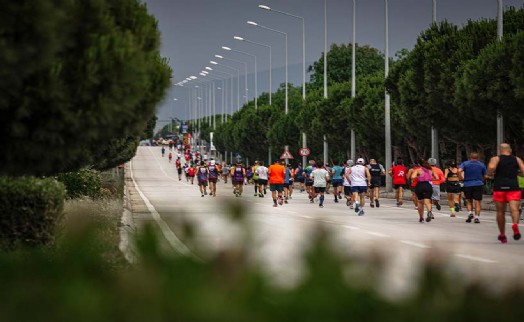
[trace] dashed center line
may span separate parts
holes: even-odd
[[[420,248],[427,249],[431,248],[430,246],[415,242],[406,240],[401,240],[400,242],[404,244]]]
[[[461,258],[479,262],[492,264],[494,263],[498,263],[498,261],[488,259],[479,257],[472,256],[464,254],[455,254],[455,256]]]
[[[371,231],[366,231],[367,234],[379,237],[387,238],[385,237],[392,237],[389,235],[380,233]]]

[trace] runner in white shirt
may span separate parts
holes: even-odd
[[[268,168],[264,166],[264,162],[260,160],[259,165],[259,166],[256,170],[256,171],[258,175],[258,183],[259,187],[258,191],[259,193],[259,197],[264,197],[265,193],[266,195],[268,180]]]
[[[349,179],[351,183],[351,189],[353,197],[355,201],[355,211],[360,216],[364,215],[365,197],[371,178],[369,170],[365,165],[365,162],[363,158],[359,158],[356,165],[350,168],[349,173]],[[360,194],[360,201],[357,199]]]
[[[320,194],[319,203],[319,207],[323,209],[324,196],[325,190],[326,192],[327,181],[328,181],[330,177],[328,171],[322,166],[324,166],[323,161],[317,161],[318,168],[312,171],[310,177],[313,181],[313,187],[315,191],[315,193]]]
[[[344,195],[346,199],[346,205],[350,207],[350,209],[353,209],[353,200],[351,190],[351,183],[349,178],[350,176],[350,169],[354,164],[353,160],[347,160],[346,165],[344,169],[343,180],[344,191]]]

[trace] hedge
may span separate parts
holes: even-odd
[[[0,249],[5,250],[11,250],[21,246],[30,246],[45,245],[53,242],[55,237],[55,231],[61,220],[64,203],[65,193],[64,185],[53,179],[40,179],[32,177],[22,177],[18,178],[4,177],[0,177]]]
[[[65,185],[67,194],[65,195],[69,199],[73,199],[87,196],[93,199],[101,198],[102,194],[102,178],[99,171],[85,168],[75,172],[62,173],[57,176],[57,180],[61,182]]]

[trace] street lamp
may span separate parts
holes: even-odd
[[[503,36],[503,0],[497,0],[497,38],[500,42]],[[504,120],[502,115],[498,109],[497,112],[497,150],[503,142],[504,136]]]
[[[224,46],[220,47],[224,50],[238,53],[249,56],[254,58],[255,81],[255,109],[258,109],[258,102],[257,104],[258,96],[258,92],[257,77],[258,79],[257,70],[257,56],[246,52],[233,49],[229,47]]]
[[[252,21],[247,21],[247,24],[277,33],[278,33],[285,36],[285,114],[289,113],[288,112],[288,48],[287,33],[277,30],[264,26]]]
[[[269,49],[269,105],[272,105],[272,51],[271,46],[264,44],[248,40],[242,37],[236,36],[234,36],[234,39],[256,45],[265,47]]]
[[[353,32],[352,55],[352,76],[351,97],[354,99],[356,95],[356,65],[355,67],[356,59],[356,0],[353,0],[353,27],[352,34]],[[351,133],[351,148],[350,146],[351,154],[351,159],[355,161],[356,153],[356,136],[354,130],[352,126]]]
[[[240,88],[239,81],[240,83],[240,70],[224,64],[219,64],[218,62],[214,61],[210,61],[211,64],[225,68],[237,72],[237,111],[241,110],[240,109],[240,100],[239,96]],[[233,106],[233,81],[232,79],[231,82],[231,106]],[[235,74],[231,74],[227,73],[229,76],[230,74],[233,80],[234,75]],[[233,114],[233,110],[231,107],[231,114]],[[219,71],[214,71],[217,72]]]
[[[302,94],[304,101],[306,98],[306,90],[305,69],[306,71],[305,62],[305,22],[304,18],[299,16],[271,8],[271,7],[264,5],[259,5],[258,7],[265,10],[277,13],[294,18],[299,19],[302,21],[302,58],[303,66],[302,75],[303,85]]]
[[[214,55],[216,59],[217,58],[224,60],[242,64],[244,65],[244,84],[245,88],[244,88],[246,96],[242,96],[246,98],[245,103],[246,104],[248,103],[247,92],[248,92],[247,81],[247,62],[228,58],[223,57],[225,56],[218,55]],[[240,94],[239,86],[237,92],[238,108],[240,109]],[[238,79],[238,83],[236,84],[239,84],[240,79]]]
[[[390,97],[386,89],[385,91],[385,159],[386,167],[391,167],[392,162],[391,161],[392,157],[391,152],[391,130],[390,107]],[[389,72],[389,28],[388,5],[388,0],[384,0],[385,8],[385,78],[387,79]],[[391,176],[386,176],[386,191],[390,192],[392,188],[392,183]]]

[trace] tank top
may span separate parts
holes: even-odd
[[[355,187],[360,186],[367,186],[367,181],[365,167],[361,165],[356,165],[352,167],[351,166],[351,171],[350,176],[351,186]]]
[[[432,178],[431,171],[425,168],[421,167],[420,169],[422,170],[422,174],[418,175],[417,177],[417,181],[420,183],[427,182],[431,182],[432,180]]]
[[[216,179],[218,176],[218,171],[216,165],[210,165],[209,167],[208,165],[209,173],[209,178]]]
[[[497,166],[495,174],[493,190],[496,191],[514,191],[519,190],[519,188],[517,176],[519,169],[518,163],[516,157],[512,155],[499,155],[499,162]]]
[[[242,181],[244,180],[243,169],[243,168],[239,166],[235,166],[234,170],[234,174],[233,177],[235,181]]]
[[[199,181],[206,181],[208,180],[208,176],[206,168],[202,167],[200,167],[198,171],[197,177]]]
[[[379,164],[370,164],[368,168],[369,168],[370,173],[371,177],[376,178],[380,178],[382,173],[381,168]]]
[[[448,179],[453,178],[458,178],[458,169],[457,172],[452,172],[452,169],[450,168],[448,168],[448,173],[446,179],[447,181],[451,181]],[[451,180],[453,182],[457,180]]]

